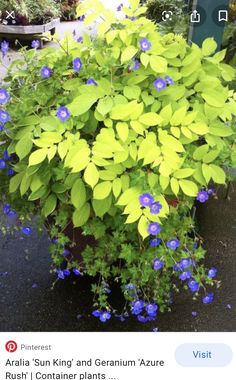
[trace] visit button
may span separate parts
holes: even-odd
[[[233,357],[233,354],[231,349],[228,345],[224,344],[213,344],[189,343],[187,344],[183,344],[179,346],[176,350],[175,355],[176,361],[181,365],[185,367],[223,367],[228,365],[231,361]]]

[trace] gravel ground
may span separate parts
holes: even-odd
[[[201,233],[205,240],[208,251],[207,266],[215,266],[219,269],[218,276],[222,281],[222,287],[216,291],[216,299],[211,305],[204,305],[199,301],[192,301],[188,292],[184,293],[175,297],[172,312],[160,315],[157,322],[143,325],[131,318],[122,323],[118,320],[112,319],[107,324],[102,324],[90,315],[92,304],[92,296],[90,292],[90,279],[81,277],[79,281],[72,278],[65,281],[57,282],[52,291],[52,286],[55,276],[49,272],[50,268],[50,256],[48,250],[48,238],[44,232],[40,237],[35,233],[29,238],[21,239],[10,236],[0,236],[0,331],[150,331],[158,326],[159,331],[236,331],[236,262],[235,258],[236,246],[236,186],[230,190],[230,200],[224,200],[225,191],[220,191],[218,201],[213,199],[198,208],[197,216],[201,225]],[[113,289],[113,296],[115,300],[119,300],[119,289]],[[192,317],[192,311],[196,311],[198,316]]]

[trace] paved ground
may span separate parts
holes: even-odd
[[[114,319],[104,325],[100,323],[93,317],[89,316],[92,305],[92,296],[90,292],[90,281],[86,277],[76,282],[72,279],[58,282],[53,291],[51,287],[55,277],[49,273],[50,267],[50,256],[48,250],[48,240],[45,233],[39,236],[35,233],[31,238],[22,240],[10,236],[4,237],[0,235],[0,331],[152,331],[153,328],[158,327],[160,331],[236,331],[236,262],[235,258],[236,246],[236,187],[230,192],[231,200],[225,200],[221,191],[218,201],[213,200],[198,209],[198,218],[201,223],[201,232],[205,239],[208,250],[207,265],[217,267],[219,271],[219,277],[222,281],[222,286],[216,293],[216,298],[214,303],[210,305],[204,305],[200,302],[192,301],[188,292],[175,297],[172,312],[160,315],[158,322],[142,325],[132,318],[123,323]],[[113,299],[117,301],[120,297],[119,291],[113,288]],[[195,311],[199,314],[194,318],[191,311]],[[231,308],[226,307],[230,304]]]

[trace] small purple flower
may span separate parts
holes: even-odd
[[[9,50],[9,42],[8,42],[4,40],[1,44],[2,58],[4,58],[6,54]]]
[[[118,4],[117,11],[120,12],[122,10],[123,4],[122,2],[119,6]]]
[[[196,317],[198,313],[196,311],[192,311],[192,313],[191,313],[193,317]]]
[[[140,66],[140,62],[137,60],[133,60],[133,66],[130,67],[130,70],[135,71],[137,71],[138,70]]]
[[[70,255],[70,251],[68,249],[64,249],[63,253],[61,254],[65,257],[66,257]]]
[[[83,42],[83,36],[82,38],[81,36],[77,38],[76,41],[76,42],[81,43]]]
[[[31,47],[37,49],[39,48],[41,44],[39,40],[33,40],[31,44]]]
[[[180,261],[180,265],[182,269],[188,268],[188,267],[192,265],[192,262],[190,258],[182,258]]]
[[[0,89],[0,104],[3,104],[7,103],[7,102],[10,98],[10,94],[8,92],[5,88],[1,88],[3,89]]]
[[[9,113],[1,109],[0,110],[0,123],[3,124],[3,125],[11,120]]]
[[[93,316],[96,317],[101,317],[99,316],[103,313],[99,310],[94,310],[92,313]]]
[[[125,289],[130,290],[134,290],[136,287],[137,286],[131,283],[125,285]]]
[[[232,305],[231,304],[227,304],[226,306],[228,309],[232,309]]]
[[[193,249],[197,249],[198,247],[198,243],[196,241],[193,245]]]
[[[145,38],[144,38],[139,41],[140,47],[140,48],[142,51],[146,51],[150,50],[151,46],[151,43]]]
[[[76,58],[72,61],[73,67],[73,68],[76,72],[80,72],[80,71],[82,67],[82,63],[80,58]]]
[[[6,162],[2,159],[0,159],[0,170],[3,169],[7,168],[6,167]]]
[[[145,194],[140,195],[139,200],[140,205],[144,207],[151,207],[152,203],[153,203],[154,199],[152,195],[148,193],[143,193]]]
[[[159,259],[155,259],[153,263],[153,269],[155,270],[159,270],[163,268],[164,263],[163,261]]]
[[[10,177],[14,175],[14,170],[11,168],[10,167],[7,171],[7,175]]]
[[[63,106],[62,106],[58,108],[57,115],[58,119],[62,122],[64,122],[68,120],[70,116],[70,113],[67,107]]]
[[[65,279],[65,275],[63,270],[59,269],[57,269],[56,273],[57,271],[57,277],[60,279]]]
[[[33,232],[31,228],[26,226],[23,226],[22,229],[23,234],[27,236],[32,235]]]
[[[152,331],[154,332],[158,332],[159,330],[160,329],[156,327],[155,329],[154,327]]]
[[[211,268],[210,268],[208,272],[208,276],[209,278],[213,278],[216,277],[217,273],[217,269],[213,267]]]
[[[151,239],[149,244],[151,245],[149,246],[155,247],[161,244],[161,239],[159,238],[153,238],[155,239]]]
[[[108,312],[102,312],[99,317],[100,321],[104,323],[106,322],[111,318],[111,314]]]
[[[80,276],[81,274],[81,273],[77,268],[73,268],[72,270],[75,275]]]
[[[176,250],[179,246],[180,244],[178,239],[172,239],[167,242],[167,247],[172,250]]]
[[[198,282],[192,279],[192,280],[189,281],[188,284],[189,289],[193,292],[197,292],[198,291],[200,286]]]
[[[41,76],[45,78],[49,78],[51,76],[52,72],[52,71],[48,66],[44,66],[41,70]]]
[[[206,296],[205,295],[202,299],[202,301],[204,304],[208,304],[211,303],[214,299],[214,293],[207,293]]]
[[[11,210],[10,210],[7,215],[10,217],[15,217],[17,214],[15,211]]]
[[[63,273],[65,276],[70,276],[71,272],[69,271],[71,270],[65,269],[64,268]]]
[[[161,229],[160,225],[156,222],[153,222],[149,224],[148,228],[147,232],[148,230],[148,233],[155,236],[156,235],[159,233],[160,233]]]
[[[184,281],[191,278],[192,274],[193,273],[189,270],[185,271],[184,271],[179,275],[179,279],[183,281]]]
[[[4,215],[8,215],[8,214],[11,209],[11,205],[9,204],[4,204],[3,207],[3,211]]]
[[[182,267],[180,263],[175,263],[173,267],[173,270],[178,271],[182,271],[183,268]]]
[[[33,283],[31,287],[32,288],[34,289],[39,287],[38,286],[36,283]]]
[[[169,75],[165,76],[165,80],[167,85],[173,85],[174,83],[173,79],[169,76],[167,76]]]
[[[208,189],[208,191],[207,191],[209,195],[213,195],[217,193],[216,192],[215,189],[211,188],[213,189]]]
[[[209,195],[208,192],[204,191],[200,191],[199,193],[198,191],[197,197],[198,198],[196,198],[199,202],[204,203],[209,199]]]
[[[157,313],[158,309],[158,306],[155,304],[150,304],[146,305],[146,308],[145,308],[148,315],[152,317],[155,317]]]
[[[153,83],[153,84],[157,91],[161,91],[165,89],[167,85],[165,81],[161,78],[157,78]]]
[[[5,161],[10,161],[12,157],[10,156],[12,155],[9,155],[7,150],[4,150],[3,157]]]
[[[98,84],[91,78],[87,80],[86,84],[88,85],[92,85],[97,86]]]
[[[131,305],[132,305],[131,312],[131,314],[135,315],[139,315],[141,313],[144,306],[144,302],[141,300],[135,300],[137,301],[133,301]]]
[[[159,214],[161,209],[162,209],[162,205],[158,202],[154,202],[150,207],[150,212],[153,214]]]
[[[144,316],[140,315],[139,316],[138,314],[137,319],[140,323],[146,323],[148,320],[148,318]]]

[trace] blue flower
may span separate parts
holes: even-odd
[[[125,289],[130,290],[134,290],[136,287],[137,286],[131,283],[125,285]]]
[[[192,279],[192,280],[189,281],[188,284],[189,289],[193,292],[197,292],[198,291],[200,286],[198,282]]]
[[[209,199],[209,195],[207,191],[200,191],[199,193],[198,191],[197,197],[198,198],[196,198],[199,202],[204,203]]]
[[[70,255],[70,251],[67,249],[65,249],[62,254],[65,258],[66,257],[69,255]]]
[[[12,155],[9,155],[7,150],[4,150],[3,157],[5,161],[10,161],[12,157],[10,156]]]
[[[82,67],[82,63],[80,58],[76,58],[72,61],[73,67],[73,68],[76,72],[80,72],[80,71]]]
[[[57,277],[60,279],[64,279],[65,277],[64,271],[60,269],[57,269]]]
[[[138,321],[142,323],[146,323],[148,320],[148,318],[144,316],[140,315],[138,315],[137,318]]]
[[[154,327],[152,331],[154,332],[158,332],[159,330],[160,329],[156,327],[155,329]]]
[[[167,247],[172,250],[176,250],[179,246],[180,244],[178,239],[172,239],[167,242]]]
[[[133,60],[133,66],[130,67],[130,70],[135,71],[137,71],[138,70],[140,66],[140,62],[137,60]]]
[[[202,301],[204,304],[208,304],[211,303],[214,299],[214,293],[207,293],[206,296],[205,295],[202,299]]]
[[[99,317],[100,321],[104,323],[110,319],[111,318],[111,314],[110,313],[106,311],[107,312],[102,312]]]
[[[33,232],[31,228],[29,227],[23,226],[22,229],[23,234],[25,234],[27,236],[32,235]]]
[[[7,103],[7,102],[10,98],[10,94],[8,92],[5,88],[1,88],[3,89],[0,89],[0,104],[3,104]]]
[[[31,44],[31,47],[37,49],[39,48],[41,44],[39,40],[33,40]]]
[[[101,317],[99,316],[103,313],[99,310],[94,310],[92,313],[93,316],[96,317]]]
[[[211,188],[212,189],[208,189],[208,191],[207,191],[209,195],[213,195],[217,193],[216,192],[215,189]]]
[[[165,80],[167,85],[173,85],[174,83],[173,79],[169,76],[167,76],[169,75],[165,76]]]
[[[150,50],[151,46],[151,43],[145,38],[144,38],[139,41],[140,47],[140,48],[142,51],[146,51]]]
[[[117,10],[118,12],[122,10],[123,4],[122,2],[119,6],[118,4]]]
[[[0,170],[3,169],[7,168],[6,167],[6,162],[2,159],[0,159]]]
[[[77,268],[73,268],[72,270],[75,275],[80,276],[81,274],[81,273]]]
[[[3,211],[4,215],[8,215],[8,214],[11,209],[11,205],[9,204],[4,204],[3,207]]]
[[[157,91],[161,91],[165,89],[167,85],[165,81],[161,78],[157,78],[153,83],[153,84]]]
[[[188,268],[188,267],[192,265],[192,262],[190,258],[182,258],[180,261],[180,265],[182,269]]]
[[[58,119],[62,122],[64,122],[68,120],[70,116],[70,113],[67,107],[63,106],[59,107],[56,116],[57,114]]]
[[[191,313],[193,317],[196,317],[198,313],[196,311],[192,311],[192,313]]]
[[[216,277],[217,273],[217,269],[213,267],[211,268],[210,268],[208,272],[208,276],[209,278],[213,278]]]
[[[45,78],[49,78],[51,76],[52,72],[52,71],[48,66],[44,66],[41,70],[41,76]]]
[[[83,42],[83,37],[79,36],[81,37],[76,38],[76,42],[81,43]]]
[[[140,205],[144,207],[151,207],[152,203],[153,203],[154,199],[152,195],[148,193],[143,193],[145,194],[140,195],[139,200]]]
[[[91,78],[87,80],[86,84],[91,85],[97,86],[98,84]]]
[[[153,223],[150,223],[147,230],[149,234],[154,235],[154,236],[158,234],[159,232],[160,234],[161,229],[160,225],[156,222],[151,222]]]
[[[71,270],[65,269],[64,268],[63,273],[65,276],[69,276],[71,274],[70,271]]]
[[[135,300],[137,301],[133,301],[131,305],[132,305],[131,312],[134,315],[139,315],[142,311],[144,306],[144,302],[141,300]]]
[[[173,267],[173,270],[177,271],[181,271],[183,269],[180,263],[175,263]]]
[[[158,202],[154,202],[150,207],[150,212],[153,214],[159,214],[161,209],[162,209],[162,205]]]
[[[155,247],[161,244],[161,239],[159,238],[153,238],[155,239],[151,239],[149,244],[151,245],[149,246]]]
[[[1,109],[0,110],[0,123],[4,125],[5,123],[10,121],[11,119],[9,113]]]
[[[159,270],[163,268],[164,263],[163,261],[159,259],[155,259],[153,263],[153,269],[155,270]]]
[[[192,274],[193,273],[189,270],[185,271],[184,271],[179,275],[179,279],[183,281],[184,281],[191,278]]]
[[[8,42],[4,40],[1,44],[2,57],[4,58],[6,54],[9,50],[9,42]]]
[[[157,313],[158,307],[156,304],[149,304],[147,305],[146,306],[146,311],[149,316],[154,317],[155,317]]]

